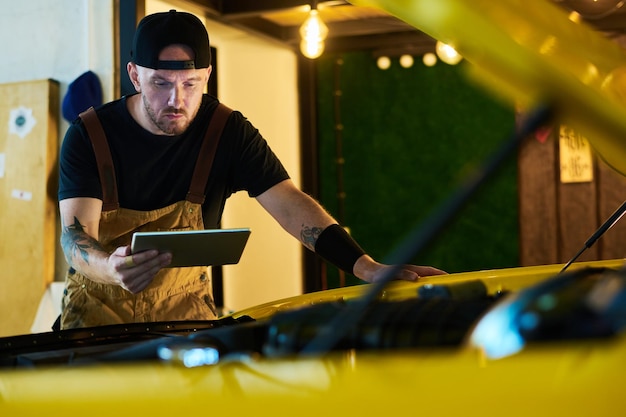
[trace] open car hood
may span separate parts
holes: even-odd
[[[548,0],[471,0],[350,0],[355,5],[379,8],[401,19],[432,37],[453,47],[471,64],[468,68],[471,76],[489,90],[512,105],[525,110],[541,104],[552,106],[558,114],[560,121],[584,134],[598,153],[608,164],[622,175],[626,174],[626,55],[623,49],[584,23],[577,23],[560,7]]]

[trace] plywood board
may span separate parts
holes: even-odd
[[[28,333],[35,317],[39,302],[48,284],[53,281],[56,238],[56,171],[58,152],[59,87],[57,82],[50,80],[41,80],[0,85],[0,185],[0,228],[2,235],[0,242],[0,336]]]

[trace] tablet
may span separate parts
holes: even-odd
[[[206,266],[217,266],[238,263],[240,259],[250,234],[250,229],[244,228],[240,229],[218,229],[183,231],[134,232],[131,244],[132,254],[151,249],[157,249],[161,252],[172,252],[172,261],[169,267]]]

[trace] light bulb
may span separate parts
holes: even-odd
[[[319,57],[322,53],[324,49],[324,41],[328,34],[328,28],[321,19],[317,9],[311,9],[307,18],[300,28],[300,34],[302,39],[300,45],[301,52],[306,57],[312,59]]]
[[[437,62],[437,58],[435,54],[431,52],[427,52],[429,53],[424,54],[423,58],[423,62],[426,66],[430,67],[434,66]]]
[[[400,64],[403,68],[410,68],[414,64],[414,60],[412,56],[407,54],[403,55],[402,55],[399,60]]]
[[[437,41],[436,46],[436,53],[439,58],[444,62],[450,65],[455,65],[459,63],[463,58],[453,47],[440,41]]]
[[[300,43],[300,49],[303,55],[308,58],[313,59],[318,58],[323,52],[325,46],[323,41],[316,42],[310,41],[303,39]]]
[[[386,56],[382,56],[377,59],[377,64],[378,68],[382,70],[386,70],[390,68],[391,62],[390,58]]]

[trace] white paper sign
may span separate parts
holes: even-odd
[[[4,178],[5,174],[5,155],[4,153],[0,153],[0,178]]]
[[[9,120],[9,132],[16,134],[21,137],[19,138],[24,138],[27,134],[31,132],[36,123],[36,119],[33,116],[33,110],[22,106],[19,107],[11,110]]]
[[[21,200],[27,201],[31,201],[32,199],[32,192],[21,190],[13,189],[11,195],[12,197]]]

